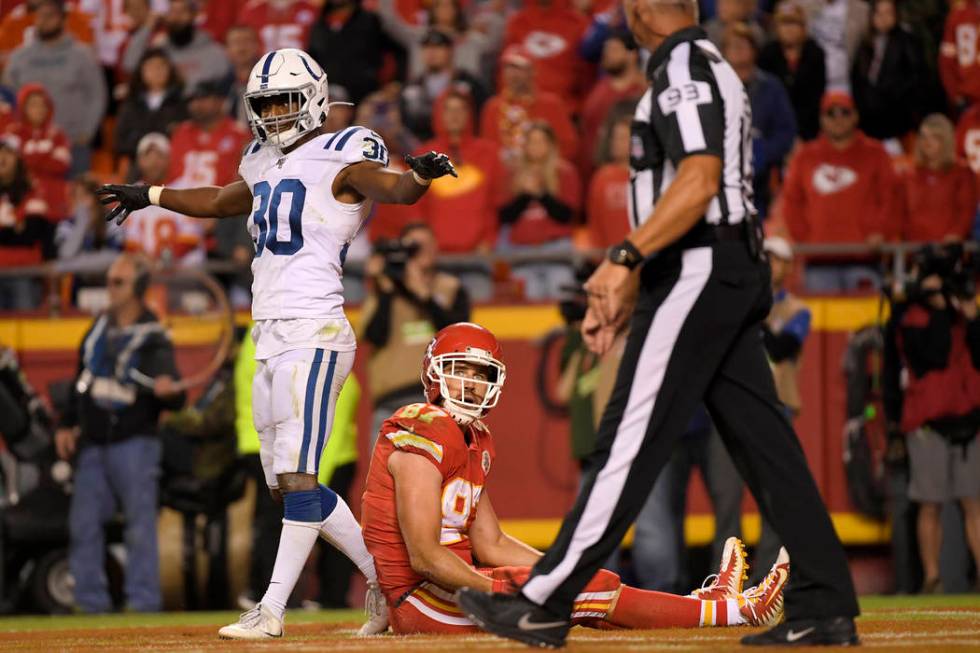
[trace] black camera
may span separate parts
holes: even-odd
[[[973,299],[976,295],[977,258],[970,253],[965,252],[961,243],[951,243],[946,245],[930,244],[924,246],[914,254],[913,263],[916,273],[908,285],[907,294],[910,299],[921,301],[938,292],[948,297],[965,298]],[[933,275],[938,276],[943,284],[940,290],[925,290],[921,285],[923,280]]]
[[[398,239],[381,239],[376,242],[374,252],[382,256],[384,260],[384,274],[394,280],[403,278],[406,265],[411,259],[417,255],[421,248],[420,244],[412,242],[406,243]]]

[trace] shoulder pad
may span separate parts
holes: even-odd
[[[427,454],[440,465],[446,460],[449,452],[462,445],[464,439],[457,424],[446,411],[439,407],[429,404],[417,403],[405,406],[398,410],[389,420],[399,428],[383,435],[397,448],[418,450]]]
[[[246,144],[241,153],[241,157],[244,158],[257,152],[261,149],[261,143],[257,140],[252,140]]]
[[[349,164],[365,161],[377,162],[386,167],[389,161],[388,150],[382,138],[375,132],[367,128],[358,126],[352,126],[316,140],[326,139],[320,149],[331,159],[337,159]]]

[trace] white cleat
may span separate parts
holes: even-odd
[[[376,581],[368,581],[368,587],[365,599],[365,611],[368,616],[368,621],[359,629],[357,636],[362,637],[379,635],[385,633],[388,629],[389,625],[387,604],[378,584]]]
[[[218,632],[220,639],[254,640],[280,638],[284,635],[283,622],[260,603],[252,609],[242,613],[238,622],[222,627]]]

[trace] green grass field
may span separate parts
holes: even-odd
[[[387,636],[363,640],[352,636],[363,616],[355,610],[309,612],[296,610],[287,615],[287,638],[270,642],[246,643],[217,640],[216,627],[237,620],[237,612],[214,612],[56,616],[17,616],[0,618],[0,651],[169,651],[268,650],[281,647],[293,651],[377,651],[387,653],[404,650],[446,651],[471,650],[527,650],[489,636]],[[863,614],[858,623],[864,646],[878,650],[915,651],[980,651],[980,595],[938,596],[868,597],[861,600]],[[578,628],[573,632],[568,649],[578,651],[715,651],[736,648],[738,638],[751,630],[744,628],[643,631],[598,631]]]

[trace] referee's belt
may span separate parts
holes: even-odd
[[[696,225],[677,241],[669,248],[686,249],[710,245],[721,242],[744,241],[748,240],[750,218],[746,218],[742,222],[733,225],[729,224],[712,225],[702,221]]]

